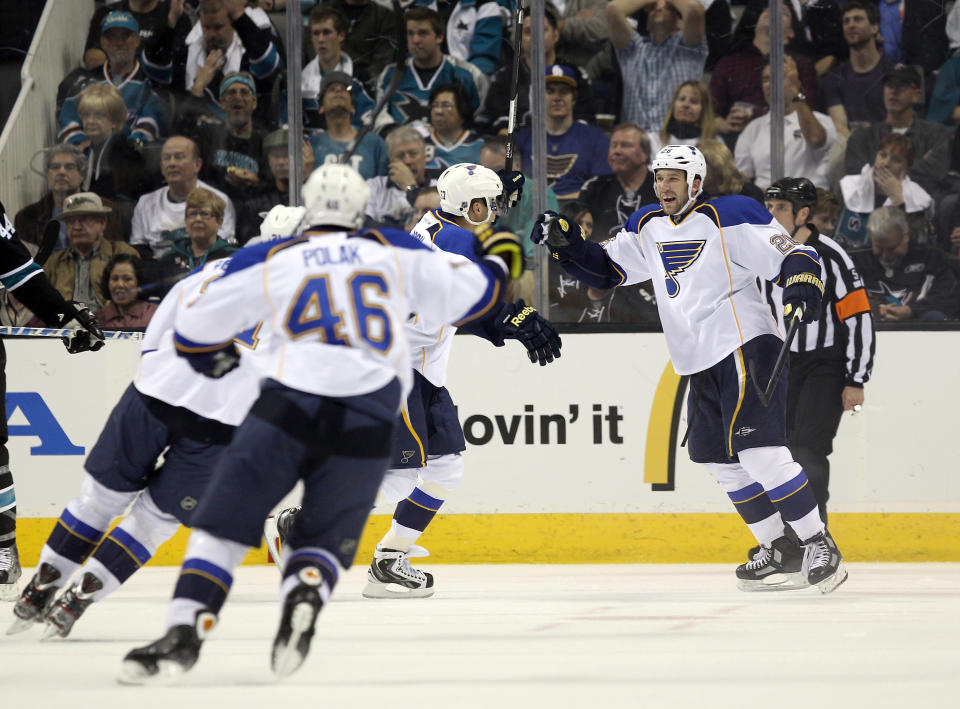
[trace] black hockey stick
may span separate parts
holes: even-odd
[[[774,390],[777,385],[792,343],[800,324],[803,314],[803,307],[797,307],[794,311],[784,342],[778,355],[768,383],[765,389],[761,388],[756,372],[756,363],[752,359],[749,364],[749,373],[759,399],[764,407],[768,406]]]
[[[522,27],[524,16],[524,0],[517,0],[514,18],[514,54],[512,68],[508,114],[507,139],[504,172],[509,174],[513,169],[513,165],[515,145],[516,122],[516,115],[518,95],[519,71],[522,54]]]
[[[51,254],[58,239],[60,232],[60,222],[55,219],[51,219],[45,226],[38,250],[33,260],[38,265],[42,267]]]
[[[406,60],[406,35],[404,15],[399,0],[392,0],[393,10],[398,18],[398,31],[396,39],[396,57],[394,73],[391,80],[380,99],[374,107],[355,138],[342,155],[340,159],[340,164],[348,164],[351,158],[358,148],[364,137],[372,130],[379,115],[393,97],[402,79]]]

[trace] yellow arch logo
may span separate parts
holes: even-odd
[[[668,361],[662,373],[653,398],[648,424],[645,449],[644,474],[644,482],[650,484],[653,490],[666,491],[675,489],[675,468],[680,416],[687,386],[687,377],[679,375],[673,369],[672,362]]]

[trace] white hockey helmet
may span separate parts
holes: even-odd
[[[444,212],[465,218],[470,224],[477,225],[493,221],[498,209],[497,202],[503,191],[502,182],[495,172],[482,166],[468,163],[458,163],[447,168],[438,178],[437,187],[440,196],[441,208]],[[474,199],[484,199],[488,208],[488,216],[484,221],[474,222],[469,216],[469,209]]]
[[[276,205],[265,215],[260,228],[260,236],[256,237],[258,243],[289,237],[300,233],[305,226],[304,219],[306,212],[306,207],[295,207],[280,205]]]
[[[658,151],[652,162],[652,168],[655,177],[657,169],[673,169],[685,171],[688,188],[688,200],[680,209],[678,214],[683,213],[703,191],[703,185],[707,172],[706,160],[701,152],[696,147],[688,145],[666,145]],[[701,180],[699,188],[694,193],[694,181],[698,176]]]
[[[362,176],[352,167],[336,163],[322,165],[313,171],[303,187],[302,193],[306,209],[305,222],[307,226],[334,225],[352,229],[360,228],[364,221],[366,205],[370,195],[370,190]]]

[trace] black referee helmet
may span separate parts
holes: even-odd
[[[765,200],[784,200],[792,203],[794,215],[803,207],[810,207],[812,213],[818,202],[816,188],[810,180],[804,177],[787,177],[779,180],[766,189]]]

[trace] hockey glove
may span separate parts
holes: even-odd
[[[525,266],[525,260],[521,240],[517,235],[509,231],[497,231],[488,222],[475,228],[474,233],[480,243],[480,257],[487,256],[497,256],[502,259],[507,267],[509,280],[513,280],[522,276]]]
[[[526,348],[531,362],[543,366],[559,357],[562,344],[561,339],[552,324],[544,318],[533,308],[520,299],[513,303],[507,303],[497,318],[497,327],[506,337],[519,340]]]
[[[217,379],[221,378],[239,366],[241,355],[233,341],[232,341],[218,349],[205,352],[185,352],[178,349],[178,354],[186,359],[194,370],[210,378]]]
[[[801,323],[808,323],[819,319],[821,302],[824,291],[824,286],[818,275],[808,272],[801,272],[788,277],[785,283],[782,297],[784,305],[784,316],[790,319],[798,308],[802,309]]]
[[[68,352],[72,354],[88,351],[96,351],[104,347],[104,335],[95,318],[87,306],[80,302],[72,302],[74,309],[73,318],[64,324],[63,328],[71,330],[69,334],[61,338]]]
[[[520,171],[512,171],[507,173],[502,170],[496,173],[501,180],[503,187],[503,191],[500,198],[501,205],[507,209],[515,207],[519,202],[522,196],[522,189],[526,179]]]
[[[550,251],[553,258],[559,261],[576,260],[582,256],[586,248],[581,229],[577,223],[553,211],[547,211],[539,216],[531,233],[531,240],[536,244],[544,243]]]

